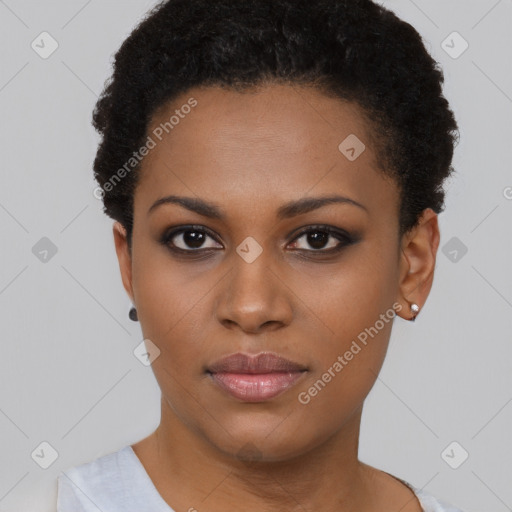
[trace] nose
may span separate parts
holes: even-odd
[[[282,328],[290,323],[293,315],[291,299],[292,292],[279,275],[279,271],[271,261],[271,255],[264,250],[255,260],[249,263],[237,254],[234,255],[233,267],[219,289],[219,295],[216,306],[216,316],[219,322],[229,329],[239,328],[246,333],[255,333]]]

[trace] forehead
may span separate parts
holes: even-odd
[[[288,85],[273,85],[242,92],[217,87],[193,88],[156,111],[146,132],[155,144],[143,162],[139,183],[136,193],[136,203],[150,208],[149,201],[154,201],[165,194],[179,194],[229,201],[233,206],[261,201],[281,203],[308,195],[338,192],[361,202],[373,196],[381,208],[387,200],[391,208],[396,208],[396,192],[394,184],[379,171],[371,138],[371,129],[357,104],[326,96],[315,89]]]

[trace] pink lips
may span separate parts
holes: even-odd
[[[293,386],[306,370],[305,367],[269,352],[264,352],[254,356],[238,353],[231,355],[216,362],[208,368],[208,372],[212,377],[214,382],[222,389],[236,398],[246,402],[259,402],[267,400],[276,396]]]

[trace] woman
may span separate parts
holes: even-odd
[[[440,512],[457,510],[405,481],[358,460],[358,438],[363,404],[383,364],[395,316],[412,322],[425,304],[431,288],[440,236],[437,217],[444,207],[443,182],[449,175],[458,126],[442,92],[443,74],[426,50],[418,33],[388,10],[368,0],[170,0],[156,6],[126,40],[116,55],[113,75],[96,106],[93,121],[102,138],[93,167],[106,213],[115,220],[113,233],[123,284],[134,305],[129,317],[140,322],[149,362],[162,392],[160,425],[149,437],[59,475],[59,511],[225,511],[231,507],[250,512],[285,510]]]

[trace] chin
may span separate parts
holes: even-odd
[[[239,424],[235,426],[224,423],[225,430],[220,429],[213,432],[205,433],[210,443],[226,455],[247,462],[276,462],[287,461],[304,454],[319,445],[330,437],[318,428],[309,428],[303,421],[300,427],[285,417],[268,421],[258,421],[253,418],[250,423],[246,421],[243,425]]]

